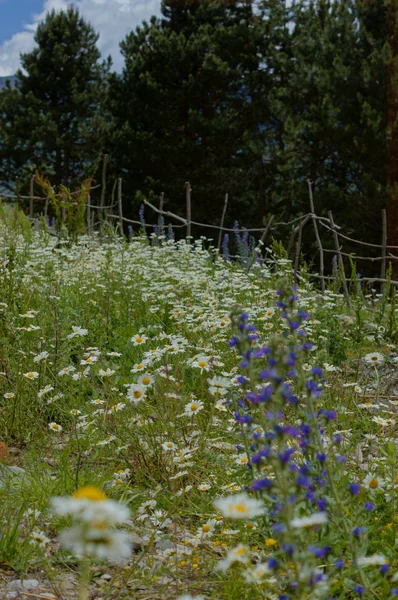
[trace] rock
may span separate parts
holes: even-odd
[[[108,581],[112,579],[112,576],[110,574],[106,573],[101,576],[101,579]]]
[[[131,534],[131,538],[132,548],[135,552],[142,550],[146,542],[143,538],[136,534]]]
[[[7,585],[7,587],[12,589],[33,590],[40,586],[39,585],[39,581],[35,579],[28,579],[26,580],[16,580],[10,581]]]
[[[26,474],[25,470],[19,467],[15,466],[6,466],[0,462],[0,487],[4,487],[7,482],[15,477],[21,480],[27,480]]]
[[[162,550],[175,549],[176,545],[176,544],[166,539],[161,538],[157,540],[155,545],[158,550]]]

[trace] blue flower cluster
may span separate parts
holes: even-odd
[[[368,585],[362,570],[357,563],[362,540],[367,528],[359,525],[350,528],[346,522],[346,510],[335,483],[335,474],[344,467],[347,459],[339,450],[342,440],[341,434],[333,434],[332,427],[337,415],[335,411],[323,408],[320,403],[325,380],[321,368],[308,366],[312,344],[308,341],[305,323],[310,316],[298,307],[297,289],[285,286],[277,291],[276,307],[285,323],[282,333],[274,337],[265,345],[260,344],[260,335],[247,314],[236,310],[232,315],[233,335],[228,344],[239,354],[241,374],[237,379],[241,390],[234,403],[234,416],[241,433],[242,443],[237,448],[246,452],[248,459],[247,467],[250,480],[245,489],[264,499],[268,509],[263,526],[273,532],[279,543],[279,549],[269,561],[268,567],[288,574],[280,598],[305,597],[329,598],[330,580],[339,576],[346,562],[338,554],[344,552],[344,558],[351,555],[352,585],[349,592],[362,596]],[[352,497],[359,493],[361,485],[354,483],[345,485],[346,495]],[[344,540],[332,530],[334,520],[341,518]],[[373,511],[374,505],[368,501],[365,507],[366,511]],[[333,542],[338,540],[338,549],[333,550]],[[388,564],[381,573],[388,572]],[[324,564],[320,570],[319,559]]]

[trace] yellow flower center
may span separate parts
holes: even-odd
[[[30,378],[34,378],[35,376],[36,375],[32,372],[30,372],[26,375]]]
[[[138,390],[135,390],[133,394],[135,398],[140,398],[142,396],[142,392]]]
[[[373,489],[376,489],[377,488],[379,484],[377,480],[376,479],[372,479],[369,483],[369,487]]]
[[[236,510],[243,513],[247,512],[247,507],[244,505],[242,504],[238,504],[234,506],[235,510]]]
[[[248,462],[248,459],[246,457],[242,457],[240,460],[241,463],[243,464]]]
[[[240,556],[245,555],[246,553],[246,549],[244,548],[240,548],[235,551],[235,555]]]
[[[202,532],[206,533],[210,531],[211,527],[211,526],[207,524],[203,526],[202,527]]]
[[[138,343],[142,343],[143,339],[142,337],[137,337],[135,341]]]
[[[199,361],[198,364],[201,368],[202,366],[202,368],[207,366],[207,362],[203,361]]]
[[[103,491],[99,489],[94,486],[86,486],[81,488],[74,492],[73,497],[79,499],[87,499],[93,501],[101,501],[106,500],[107,496]]]
[[[268,547],[273,546],[277,544],[277,540],[276,540],[272,538],[269,538],[265,540],[265,544],[267,548]]]
[[[151,381],[148,377],[144,377],[142,381],[143,384],[145,385],[149,385]]]
[[[143,368],[143,364],[141,363],[137,365],[137,369],[142,369]]]
[[[193,411],[196,411],[198,409],[198,405],[196,404],[191,404],[190,408],[192,412]]]

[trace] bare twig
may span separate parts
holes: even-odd
[[[123,227],[123,218],[122,197],[122,178],[118,177],[118,200],[119,220],[120,233],[123,237],[124,234]]]
[[[161,192],[159,200],[159,209],[158,228],[159,234],[163,234],[164,230],[163,232],[164,227],[163,226],[163,222],[161,212],[163,211],[164,197],[164,192]]]
[[[328,211],[328,215],[331,225],[333,233],[333,237],[335,248],[336,253],[338,257],[339,267],[340,272],[342,280],[344,295],[346,299],[347,305],[350,306],[350,302],[346,280],[344,264],[339,243],[338,235],[336,229],[335,231],[333,216],[332,211]]]
[[[300,222],[298,228],[298,237],[296,247],[294,266],[294,279],[297,284],[300,256],[301,250],[302,236],[302,232],[303,228],[310,218],[309,214],[307,217],[301,221]]]
[[[323,277],[324,275],[324,258],[323,249],[317,225],[317,218],[316,220],[314,205],[312,189],[312,182],[308,178],[307,182],[309,191],[310,209],[311,207],[312,218],[315,234],[319,251],[320,257],[320,266],[321,284],[322,294],[326,293],[325,292],[325,282]]]
[[[273,214],[269,220],[267,225],[259,241],[258,245],[260,246],[264,244],[264,241],[271,227],[274,218]],[[254,249],[253,254],[251,260],[247,269],[247,272],[249,272],[255,261],[257,252]]]
[[[188,181],[185,183],[186,193],[186,210],[187,234],[187,238],[191,238],[191,187],[189,182]]]
[[[35,175],[32,175],[30,181],[30,189],[29,208],[29,215],[32,219],[33,215],[33,203],[34,187]]]
[[[222,237],[222,232],[226,213],[228,202],[228,193],[226,193],[225,196],[224,204],[220,223],[220,228],[218,240],[217,248],[219,251],[221,247]]]
[[[382,259],[380,277],[381,279],[385,279],[386,273],[386,256],[387,234],[387,222],[386,209],[382,209]],[[385,283],[383,283],[381,287],[382,294],[384,291]]]
[[[103,161],[102,176],[102,184],[100,200],[100,207],[103,212],[106,207],[103,205],[105,204],[106,184],[106,171],[108,160],[108,154],[105,154],[104,157]],[[101,213],[101,219],[103,215]]]

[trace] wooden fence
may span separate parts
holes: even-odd
[[[398,250],[398,246],[387,245],[387,222],[385,209],[381,213],[382,233],[381,245],[358,240],[344,234],[341,227],[335,224],[332,211],[328,211],[327,217],[316,215],[311,181],[307,179],[309,198],[309,212],[287,222],[276,222],[273,215],[261,228],[230,228],[224,226],[228,205],[228,194],[225,195],[223,207],[219,225],[198,222],[193,220],[191,201],[192,190],[189,182],[185,182],[185,197],[186,213],[184,217],[164,209],[164,193],[159,196],[159,207],[144,199],[144,204],[158,215],[158,222],[144,225],[162,233],[164,216],[178,223],[168,225],[173,228],[184,228],[188,239],[192,238],[192,226],[218,231],[217,251],[220,251],[223,233],[247,232],[251,234],[261,234],[258,244],[263,245],[268,234],[279,226],[288,226],[292,227],[287,249],[289,256],[293,256],[292,262],[295,281],[300,281],[300,261],[304,228],[312,223],[319,259],[319,273],[308,273],[309,277],[320,280],[322,293],[325,293],[327,280],[339,279],[347,302],[350,303],[347,281],[352,281],[351,277],[347,277],[344,256],[356,261],[380,261],[380,277],[361,277],[359,281],[380,283],[382,288],[387,281],[386,276],[387,261],[398,261],[398,256],[392,254],[390,250]],[[142,225],[142,221],[129,219],[123,216],[123,201],[122,178],[118,178],[114,183],[111,195],[111,203],[105,206],[107,157],[105,155],[102,174],[102,184],[92,187],[91,190],[101,188],[99,205],[92,204],[89,196],[86,205],[86,229],[89,234],[93,233],[95,226],[109,220],[115,220],[121,236],[125,234],[124,225]],[[32,221],[37,221],[34,216],[34,200],[44,202],[44,216],[47,216],[48,199],[33,194],[34,186],[34,175],[30,183],[30,193],[28,197],[17,194],[0,194],[0,199],[4,198],[6,201],[20,203],[24,200],[29,200],[29,216]],[[363,247],[378,249],[381,256],[371,257],[342,251],[344,241]],[[338,275],[325,275],[325,254],[330,253],[336,256],[338,268]],[[322,229],[332,235],[334,249],[324,247],[320,233]],[[257,258],[254,251],[252,256],[248,261],[246,269],[250,270]],[[392,280],[391,284],[398,286],[398,281]]]

